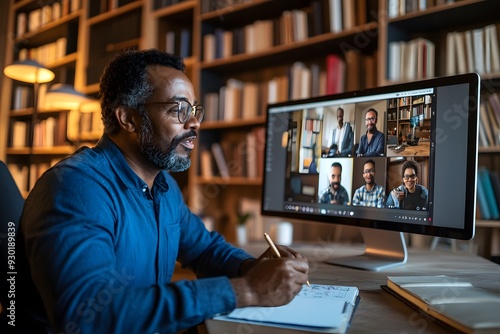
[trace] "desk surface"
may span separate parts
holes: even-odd
[[[348,332],[349,334],[364,333],[416,333],[420,334],[431,333],[450,333],[446,328],[426,318],[412,308],[379,287],[387,283],[386,276],[397,275],[446,275],[466,280],[477,286],[500,294],[500,266],[481,257],[467,253],[455,253],[447,251],[410,250],[407,265],[380,272],[372,272],[325,264],[325,260],[331,257],[358,254],[362,252],[361,248],[356,247],[318,243],[305,245],[298,244],[291,247],[308,257],[310,266],[309,279],[311,283],[338,285],[353,285],[359,287],[361,299]],[[266,244],[252,244],[244,248],[253,255],[258,256],[266,249]]]
[[[405,150],[397,153],[392,150],[388,147],[387,148],[387,156],[389,157],[404,156],[429,156],[430,154],[430,142],[428,141],[422,140],[415,146],[411,146],[409,145],[405,146]]]

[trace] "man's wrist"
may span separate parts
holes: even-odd
[[[239,268],[239,276],[243,276],[254,266],[257,261],[257,259],[253,258],[248,258],[242,262]]]
[[[256,295],[250,288],[245,278],[235,278],[230,280],[233,290],[235,294],[236,303],[236,307],[243,307],[248,306],[257,305],[257,300]]]

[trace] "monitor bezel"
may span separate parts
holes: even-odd
[[[467,186],[465,203],[473,203],[464,207],[464,223],[463,228],[456,228],[444,226],[411,224],[400,222],[343,217],[339,215],[335,217],[317,214],[307,214],[295,211],[279,211],[266,209],[264,204],[267,179],[267,175],[265,171],[263,177],[261,203],[261,212],[262,216],[278,217],[292,221],[313,222],[377,229],[441,237],[463,240],[469,240],[473,238],[475,230],[476,206],[476,194],[478,147],[479,115],[480,85],[480,76],[474,72],[455,76],[441,77],[419,81],[402,83],[361,90],[297,100],[292,100],[268,105],[266,111],[266,143],[264,153],[264,166],[266,166],[268,158],[269,114],[269,109],[312,102],[321,102],[331,100],[336,100],[389,93],[400,91],[414,90],[462,84],[468,84],[469,92],[469,98],[467,130],[468,130],[466,180],[462,180]]]

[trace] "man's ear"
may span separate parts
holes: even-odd
[[[115,116],[121,128],[128,132],[136,132],[137,128],[136,120],[134,116],[134,110],[131,109],[123,106],[122,106],[115,108]]]

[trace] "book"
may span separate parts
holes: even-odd
[[[212,151],[217,167],[220,176],[225,178],[230,177],[229,170],[222,148],[220,144],[216,142],[212,144],[211,149],[212,147]]]
[[[487,141],[487,145],[486,146],[494,145],[495,143],[491,126],[491,121],[493,121],[489,119],[488,111],[486,106],[487,102],[481,99],[480,104],[480,128],[481,126],[484,131],[486,136]]]
[[[220,315],[205,321],[209,334],[232,332],[231,333],[245,332],[257,334],[262,333],[270,334],[277,333],[309,333],[313,332],[328,333],[345,333],[359,300],[359,291],[357,287],[345,286],[311,284],[311,286],[304,285],[300,293],[288,304],[276,307],[252,307],[238,308],[226,315]]]
[[[207,34],[203,36],[203,61],[208,62],[212,61],[215,59],[216,47],[216,38],[214,34]]]
[[[213,159],[211,151],[205,149],[201,151],[200,156],[200,162],[201,176],[205,178],[209,178],[213,177]]]
[[[356,25],[355,19],[356,21],[355,1],[351,0],[343,0],[341,7],[342,7],[342,11],[343,27],[344,30],[351,29]]]
[[[244,85],[244,82],[234,78],[229,78],[226,84],[226,88],[224,94],[224,99],[220,101],[223,105],[224,109],[224,115],[223,119],[226,121],[230,121],[241,118],[242,102],[242,97]]]
[[[494,72],[499,72],[500,70],[500,49],[497,31],[497,26],[493,24],[485,27],[485,30],[488,31],[489,40],[485,41],[489,46],[491,63],[491,71]]]
[[[500,294],[476,287],[469,282],[464,281],[445,275],[438,275],[434,276],[387,276],[387,286],[381,287],[393,294],[417,309],[451,327],[465,333],[497,333],[500,329],[500,319],[497,314],[500,307]]]
[[[478,183],[481,182],[485,194],[485,198],[488,206],[491,217],[491,219],[496,220],[500,218],[498,203],[495,197],[495,195],[489,172],[485,167],[479,167],[478,172]]]
[[[493,191],[496,199],[496,203],[499,203],[500,201],[500,176],[496,173],[495,172],[490,170],[489,173],[490,178],[492,185]]]
[[[339,56],[335,54],[331,54],[326,57],[326,94],[333,94],[340,93],[344,91],[345,77],[345,68],[346,66],[344,60]]]
[[[22,12],[17,15],[17,26],[16,31],[17,37],[19,37],[25,34],[27,30],[27,14],[24,12]]]
[[[396,81],[400,80],[401,76],[400,68],[401,60],[401,49],[404,42],[395,41],[397,42],[389,42],[388,47],[389,50],[388,55],[388,79],[391,81]]]
[[[258,84],[253,82],[244,82],[243,86],[242,99],[242,106],[241,119],[251,119],[257,117],[258,113],[258,103],[259,97]]]
[[[479,74],[485,74],[485,61],[484,56],[485,52],[484,37],[484,29],[482,28],[472,29],[473,50],[474,54],[474,66],[475,71]]]
[[[343,24],[342,19],[342,0],[329,0],[329,12],[330,28],[330,32],[338,32],[342,31]]]

